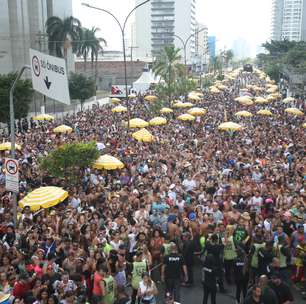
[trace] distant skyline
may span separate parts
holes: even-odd
[[[243,39],[249,44],[253,57],[255,55],[259,45],[270,38],[271,22],[271,14],[272,0],[196,0],[197,10],[197,21],[208,26],[209,35],[217,37],[217,51],[226,47],[227,49],[232,48],[234,40]],[[106,39],[108,43],[107,49],[114,50],[118,50],[122,49],[120,31],[118,26],[112,18],[106,14],[85,7],[80,4],[86,2],[92,5],[110,10],[123,22],[126,15],[135,5],[135,0],[73,0],[73,13],[75,17],[79,18],[83,26],[88,27],[95,26],[101,28],[100,36]],[[126,32],[128,39],[131,35],[131,23],[135,20],[133,15],[129,21]],[[179,2],[184,0],[175,0]]]

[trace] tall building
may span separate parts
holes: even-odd
[[[251,57],[251,48],[249,44],[245,39],[241,38],[239,38],[233,42],[232,48],[234,55],[235,58],[240,59],[244,59],[250,57]]]
[[[208,41],[209,57],[210,59],[214,58],[216,55],[216,37],[214,36],[208,36]]]
[[[29,63],[29,48],[33,48],[47,53],[47,39],[45,31],[45,23],[48,18],[55,15],[62,18],[67,17],[72,15],[72,0],[0,0],[0,73],[6,73],[18,70],[24,65]],[[72,69],[73,63],[73,57],[68,55],[68,67]]]
[[[208,30],[207,26],[203,25],[204,24],[197,23],[195,35],[195,48],[194,63],[196,71],[200,72],[203,71],[203,67],[208,64],[209,58],[208,36]]]
[[[166,45],[174,44],[178,48],[183,48],[181,40],[185,41],[190,35],[195,33],[196,25],[195,15],[196,13],[195,0],[152,0],[136,10],[136,42],[137,48],[136,53],[137,57],[143,59],[157,56]],[[195,38],[194,36],[189,39],[187,47],[187,62],[190,63],[195,53]],[[141,3],[143,0],[136,0],[136,5]]]
[[[306,40],[306,0],[273,0],[272,9],[272,13],[271,40],[280,40],[287,39],[293,41],[297,41]]]

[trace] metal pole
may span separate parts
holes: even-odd
[[[127,74],[127,68],[126,55],[125,42],[125,38],[124,29],[122,29],[122,39],[123,47],[124,65],[124,72],[125,86],[126,98],[127,112],[128,118],[127,127],[130,128],[130,106],[128,94]]]
[[[86,3],[81,4],[90,8],[102,11],[108,14],[114,18],[120,28],[122,36],[123,51],[124,61],[124,72],[125,80],[126,100],[127,107],[128,121],[128,129],[130,126],[129,127],[130,113],[130,108],[128,95],[127,86],[127,72],[126,59],[125,40],[125,35],[124,33],[127,22],[132,13],[138,8],[143,5],[151,1],[149,0],[145,0],[145,1],[141,3],[136,6],[130,11],[125,19],[123,26],[118,19],[114,14],[107,10],[97,7],[90,5]]]
[[[15,123],[14,104],[13,99],[14,95],[14,91],[18,81],[21,77],[23,73],[26,69],[30,69],[30,67],[26,65],[21,68],[10,89],[10,129],[11,135],[10,133],[11,141],[11,158],[14,159],[16,155],[15,150]],[[13,204],[13,217],[14,225],[16,228],[17,224],[17,195],[14,191],[13,194],[12,198]]]

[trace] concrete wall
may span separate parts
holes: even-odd
[[[97,63],[97,85],[99,90],[110,90],[112,85],[124,85],[124,61],[101,61]],[[131,84],[139,78],[146,64],[145,62],[141,61],[132,61],[134,62],[127,61],[127,76],[128,84]],[[90,63],[87,62],[86,66],[86,70],[84,70],[85,65],[84,62],[75,62],[75,70],[77,73],[81,73],[94,77],[95,73]]]

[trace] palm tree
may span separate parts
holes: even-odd
[[[94,27],[91,28],[93,29],[81,28],[80,37],[80,41],[77,47],[78,51],[76,56],[82,56],[84,60],[84,71],[86,71],[86,64],[88,56],[90,56],[91,60],[92,71],[93,73],[93,64],[95,60],[95,77],[96,79],[97,71],[97,66],[98,54],[102,52],[103,54],[103,48],[101,44],[107,45],[107,43],[105,39],[96,37],[96,33],[101,29]]]
[[[72,44],[72,49],[74,53],[77,51],[76,45],[80,38],[81,23],[78,19],[71,16],[64,19],[54,16],[49,18],[46,22],[46,31],[48,35],[49,43],[48,41],[48,46],[50,53],[59,57],[64,57],[67,61],[67,51]]]
[[[153,66],[153,70],[155,74],[160,76],[167,84],[167,91],[170,104],[171,99],[177,77],[183,73],[184,66],[180,64],[181,56],[179,55],[180,49],[175,47],[174,45],[170,45],[165,47],[162,51],[160,55],[157,59]]]

